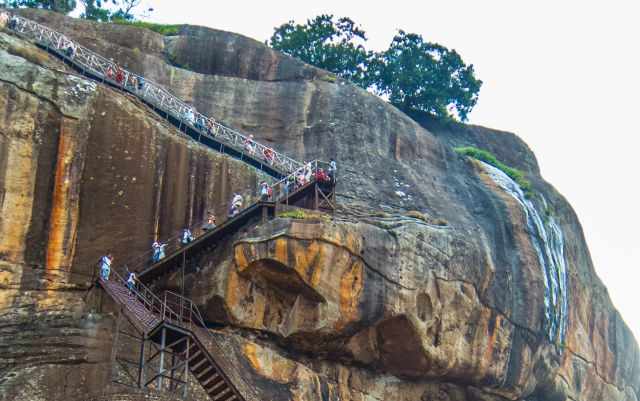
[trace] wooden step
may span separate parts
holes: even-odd
[[[220,401],[230,397],[233,393],[232,389],[227,386],[218,392],[208,392],[208,393],[214,400],[215,401]]]
[[[220,387],[221,384],[226,384],[222,378],[220,377],[219,379],[214,381],[207,385],[203,385],[203,388],[205,388],[205,391],[209,392],[212,391],[217,388]]]
[[[198,379],[203,387],[207,387],[215,382],[219,379],[221,380],[222,378],[219,374],[214,372],[215,373],[211,374],[208,378],[204,379],[202,378],[204,375],[198,378]]]
[[[205,357],[200,361],[198,362],[194,365],[192,365],[192,371],[196,371],[200,368],[204,366],[204,364],[209,363],[209,360]]]
[[[190,351],[189,355],[190,355],[188,360],[191,367],[191,363],[196,359],[202,356],[204,356],[202,352],[200,350],[196,350],[195,353],[192,354]]]

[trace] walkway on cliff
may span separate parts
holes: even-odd
[[[90,50],[69,38],[65,35],[29,19],[13,14],[8,27],[22,37],[33,41],[40,46],[64,61],[86,77],[111,86],[137,97],[162,117],[195,140],[214,150],[227,154],[256,168],[277,179],[281,179],[303,167],[302,163],[254,140],[250,137],[224,125],[212,118],[204,115],[160,85],[144,77],[124,69],[116,63]]]
[[[236,158],[255,167],[276,178],[276,182],[270,185],[270,195],[253,203],[215,228],[205,230],[199,222],[189,228],[197,237],[186,245],[179,241],[179,234],[164,239],[167,257],[149,264],[150,252],[112,268],[110,280],[99,279],[98,283],[114,302],[118,311],[117,325],[112,355],[112,366],[118,367],[130,386],[186,394],[194,379],[213,401],[259,400],[254,387],[247,383],[237,366],[228,359],[230,351],[209,331],[196,305],[189,299],[169,291],[159,293],[145,285],[180,268],[184,272],[191,261],[209,252],[219,244],[244,228],[276,216],[276,211],[282,204],[311,209],[331,211],[335,209],[335,175],[330,179],[321,171],[335,168],[317,160],[304,164],[279,153],[201,114],[160,86],[121,68],[111,61],[75,43],[64,35],[28,19],[14,15],[8,27],[23,37],[33,40],[42,47],[65,61],[86,76],[136,96],[178,128],[205,145]],[[130,270],[138,273],[138,281],[135,287],[128,289],[125,277]],[[138,345],[126,348],[124,357],[117,352],[123,338],[134,341]]]
[[[125,280],[119,273],[114,271],[108,280],[99,279],[101,286],[114,301],[118,307],[118,316],[114,347],[118,346],[118,337],[138,338],[139,344],[124,355],[113,352],[112,364],[121,366],[124,373],[118,383],[125,385],[173,393],[185,397],[194,379],[213,401],[227,401],[260,400],[254,388],[245,380],[237,368],[226,356],[223,343],[208,331],[200,312],[192,301],[173,292],[166,291],[159,295],[147,287],[140,283],[134,288],[128,288]]]

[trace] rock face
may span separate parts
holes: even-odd
[[[339,209],[334,217],[309,213],[306,219],[279,218],[240,233],[218,246],[186,280],[188,293],[202,308],[208,321],[222,325],[214,334],[229,345],[230,357],[265,400],[528,400],[637,400],[640,393],[640,356],[636,343],[595,274],[577,217],[563,197],[541,178],[535,156],[515,135],[473,126],[439,124],[423,116],[410,117],[364,91],[238,35],[185,25],[177,36],[163,37],[145,29],[78,21],[50,13],[26,10],[25,16],[45,23],[126,67],[164,85],[208,115],[249,133],[300,159],[336,157],[339,164]],[[232,190],[254,195],[259,175],[249,167],[192,143],[133,99],[78,77],[34,46],[0,32],[0,256],[0,345],[0,393],[4,399],[68,400],[110,391],[113,325],[108,302],[98,290],[87,291],[96,259],[108,248],[116,257],[116,263],[147,251],[151,242],[203,217],[210,208],[222,215]],[[534,186],[533,194],[527,199],[512,182],[487,166],[456,155],[452,146],[471,145],[490,150],[504,162],[525,171]],[[176,287],[179,277],[169,277],[163,284]],[[129,399],[139,396],[119,389]]]

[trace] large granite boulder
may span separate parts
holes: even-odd
[[[239,35],[198,27],[183,26],[178,35],[167,37],[136,27],[92,23],[27,9],[22,14],[61,31],[86,46],[167,87],[206,114],[251,134],[300,160],[335,157],[339,162],[338,210],[334,216],[310,214],[306,219],[279,218],[228,238],[187,275],[187,288],[230,351],[229,356],[265,399],[280,400],[637,400],[640,389],[640,360],[637,344],[596,276],[577,216],[563,197],[541,178],[535,156],[515,135],[480,127],[439,123],[421,115],[408,116],[369,93]],[[120,260],[145,252],[152,240],[201,217],[211,207],[222,214],[231,190],[253,194],[260,175],[248,167],[192,143],[131,98],[85,80],[28,43],[0,33],[0,167],[1,342],[10,352],[0,355],[0,394],[7,399],[81,399],[83,394],[103,391],[109,381],[113,323],[108,313],[90,313],[100,302],[100,291],[86,291],[95,259],[108,247]],[[528,196],[498,170],[455,154],[453,146],[472,145],[491,150],[502,161],[525,171],[534,188]],[[178,276],[166,278],[165,285],[177,286]]]

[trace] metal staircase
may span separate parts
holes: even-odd
[[[121,275],[113,271],[109,280],[99,279],[99,283],[119,308],[120,314],[125,317],[138,332],[141,344],[137,362],[129,360],[130,364],[137,364],[136,374],[131,376],[136,383],[122,383],[155,390],[172,392],[186,396],[189,384],[188,371],[210,398],[215,401],[258,400],[255,390],[245,381],[234,365],[227,360],[217,340],[207,329],[199,311],[192,301],[177,294],[167,291],[160,297],[147,287],[139,282],[133,290],[126,287],[126,283]],[[131,333],[119,332],[116,336],[124,334],[132,337]]]
[[[329,182],[316,180],[321,169],[329,169],[328,164],[318,161],[303,164],[255,141],[198,112],[162,87],[149,80],[121,68],[113,62],[70,40],[67,36],[35,22],[13,14],[8,27],[20,36],[29,39],[66,62],[84,75],[135,96],[188,135],[205,145],[232,156],[263,171],[277,179],[270,185],[272,192],[271,198],[258,200],[211,231],[202,231],[199,223],[189,227],[197,239],[185,245],[178,242],[178,235],[173,235],[163,241],[168,243],[167,257],[152,264],[146,263],[150,256],[147,252],[122,265],[123,272],[113,269],[109,280],[98,279],[98,283],[115,303],[119,312],[112,356],[114,366],[121,366],[128,384],[136,387],[179,393],[184,397],[194,379],[213,401],[259,401],[254,387],[248,384],[238,366],[227,358],[230,352],[208,329],[196,305],[184,296],[168,291],[158,294],[144,284],[165,276],[205,253],[209,252],[222,241],[247,226],[274,217],[278,208],[284,205],[320,210],[333,211],[335,207],[335,173]],[[125,271],[137,271],[139,280],[135,288],[129,289],[123,276]],[[123,356],[118,353],[119,339],[128,339]]]
[[[113,61],[102,56],[77,43],[65,35],[29,19],[12,13],[8,26],[13,32],[22,37],[33,41],[40,46],[64,61],[86,77],[108,85],[133,95],[144,102],[161,116],[197,141],[209,147],[243,161],[278,179],[282,178],[302,167],[302,163],[272,149],[235,130],[224,125],[212,118],[204,115],[160,85],[142,76],[126,70]]]

